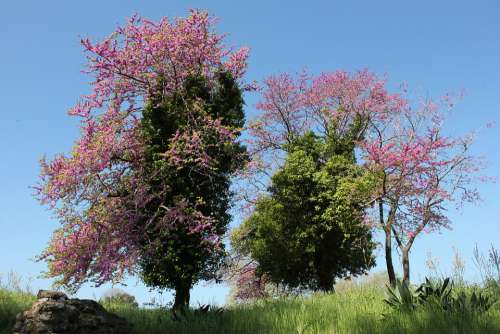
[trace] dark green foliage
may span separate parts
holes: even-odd
[[[484,293],[480,291],[474,291],[470,294],[467,294],[462,290],[456,297],[452,299],[452,310],[459,313],[464,314],[478,314],[486,312],[495,304],[495,300],[491,297]]]
[[[216,134],[208,130],[203,132],[203,142],[207,145],[206,152],[213,162],[210,173],[204,173],[195,168],[194,162],[187,160],[180,166],[174,166],[166,160],[164,155],[170,148],[171,139],[178,130],[189,130],[194,128],[191,110],[198,107],[197,112],[213,120],[222,118],[221,124],[232,129],[239,129],[244,125],[243,100],[238,84],[227,74],[219,73],[217,86],[210,86],[203,77],[192,77],[187,79],[183,89],[166,98],[162,96],[151,96],[143,112],[142,129],[147,146],[145,170],[145,178],[149,178],[150,192],[162,194],[160,200],[150,202],[147,209],[147,217],[155,217],[162,207],[173,207],[180,198],[196,205],[196,210],[211,218],[217,234],[222,237],[226,231],[230,220],[229,211],[231,194],[229,188],[231,175],[246,162],[246,148],[236,143],[220,147]],[[185,305],[189,303],[189,290],[197,281],[214,279],[223,259],[225,252],[223,248],[215,251],[208,249],[200,234],[190,234],[182,224],[166,227],[146,221],[147,232],[143,240],[144,252],[140,262],[143,280],[148,286],[162,288],[172,288],[176,290],[176,301]]]
[[[485,288],[485,293],[490,296],[496,301],[500,302],[500,281],[496,280],[487,280],[484,282]]]
[[[375,246],[369,229],[363,222],[364,205],[371,179],[355,164],[352,145],[347,145],[339,139],[331,138],[324,140],[310,133],[297,139],[287,147],[288,154],[285,164],[272,178],[269,194],[258,201],[255,211],[233,234],[233,244],[236,250],[245,253],[258,262],[258,272],[267,274],[273,282],[282,284],[292,289],[332,290],[336,278],[363,274],[374,265],[373,250]]]

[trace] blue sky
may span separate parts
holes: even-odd
[[[36,182],[39,169],[37,161],[42,156],[68,151],[78,134],[78,122],[65,114],[80,95],[88,92],[87,82],[91,79],[80,72],[85,61],[78,37],[102,38],[136,12],[145,17],[158,19],[162,16],[184,16],[189,8],[203,8],[220,18],[218,31],[230,33],[229,44],[251,46],[251,53],[248,79],[262,80],[266,75],[282,71],[299,71],[305,67],[315,73],[339,69],[352,70],[367,68],[388,78],[391,87],[405,81],[413,90],[425,95],[438,96],[450,91],[466,90],[465,98],[460,102],[450,123],[450,129],[459,133],[480,128],[487,122],[495,120],[499,123],[500,89],[500,2],[492,0],[462,1],[161,1],[31,1],[2,1],[0,8],[2,23],[0,30],[0,154],[0,274],[13,270],[24,276],[37,275],[46,268],[43,263],[36,263],[31,260],[43,250],[57,224],[49,212],[34,200],[29,186]],[[468,206],[460,213],[450,212],[454,229],[417,239],[411,257],[413,279],[420,280],[427,272],[424,264],[427,251],[440,260],[443,272],[449,271],[454,247],[461,252],[467,267],[466,277],[471,281],[479,278],[472,264],[472,250],[476,242],[484,251],[491,244],[500,247],[500,188],[498,183],[480,186],[485,201],[477,206]],[[481,133],[474,147],[474,154],[486,156],[488,160],[487,174],[500,177],[500,160],[498,152],[500,133],[499,124],[494,128]],[[199,286],[193,290],[192,301],[224,303],[227,288],[223,286],[209,287]],[[143,302],[154,294],[131,278],[126,289]],[[81,297],[99,297],[108,286],[97,289],[86,286],[77,295]],[[253,115],[256,96],[248,95],[246,114]],[[51,282],[44,280],[34,280],[33,288],[48,287]],[[383,270],[383,259],[379,250],[377,270]]]

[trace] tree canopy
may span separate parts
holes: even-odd
[[[246,158],[244,147],[236,141],[244,123],[242,91],[250,88],[243,81],[248,51],[245,47],[236,51],[223,46],[223,36],[214,32],[214,19],[203,11],[192,11],[188,17],[154,22],[135,16],[102,42],[93,43],[86,39],[81,42],[88,54],[88,73],[94,77],[91,94],[85,96],[69,113],[81,118],[82,133],[70,154],[57,156],[51,161],[42,160],[41,182],[36,188],[39,200],[54,210],[61,224],[41,258],[47,260],[49,267],[48,276],[57,278],[59,283],[75,289],[90,279],[98,285],[108,281],[120,281],[126,273],[134,274],[140,271],[146,283],[153,286],[182,288],[180,304],[188,302],[190,296],[186,293],[195,281],[213,276],[224,248],[222,238],[229,220],[229,179],[243,164]]]
[[[321,139],[310,132],[295,139],[285,147],[288,153],[285,164],[273,175],[268,195],[263,196],[257,201],[254,213],[234,232],[233,243],[237,250],[244,253],[257,262],[256,275],[267,275],[273,282],[292,288],[320,290],[328,291],[332,290],[336,278],[356,276],[367,272],[375,263],[372,253],[375,247],[370,230],[364,223],[365,209],[362,204],[367,202],[374,179],[354,163],[354,145],[342,145],[341,140],[333,138]]]

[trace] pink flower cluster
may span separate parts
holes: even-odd
[[[405,109],[400,113],[391,115],[387,124],[373,125],[373,130],[361,144],[365,166],[374,173],[379,173],[382,178],[379,188],[374,196],[395,214],[393,224],[397,240],[411,244],[421,231],[428,232],[442,228],[447,228],[451,225],[446,212],[452,202],[460,205],[465,202],[473,202],[478,200],[479,196],[475,183],[481,180],[477,175],[480,165],[479,161],[468,153],[472,140],[471,136],[455,137],[445,135],[443,129],[445,122],[444,106],[433,100],[421,104],[421,109]],[[448,97],[446,104],[451,104]]]
[[[212,119],[205,116],[196,118],[196,122],[193,122],[184,128],[178,130],[174,136],[170,140],[170,148],[166,153],[166,157],[171,164],[179,168],[183,168],[188,165],[195,166],[191,167],[203,173],[207,170],[214,168],[215,161],[211,158],[208,152],[215,149],[222,150],[226,144],[233,142],[235,140],[238,129],[231,129],[222,125],[220,119]],[[217,138],[216,142],[211,142],[210,138]]]
[[[205,216],[201,212],[196,209],[196,205],[191,204],[185,199],[180,199],[175,206],[166,209],[167,212],[162,217],[160,222],[154,226],[156,229],[160,229],[167,228],[167,229],[174,228],[179,224],[187,229],[189,234],[197,234],[203,236],[202,240],[206,245],[208,249],[219,249],[220,245],[220,240],[212,223],[214,218]]]
[[[236,283],[236,290],[235,297],[237,301],[244,302],[253,300],[258,299],[266,298],[270,296],[266,290],[266,286],[269,282],[265,276],[260,276],[256,275],[256,265],[252,264],[245,268],[244,268],[242,273],[238,277]]]
[[[406,105],[406,101],[398,94],[389,94],[385,88],[385,82],[377,77],[372,73],[364,70],[352,74],[342,71],[324,73],[315,77],[302,72],[296,79],[288,74],[283,74],[269,77],[265,82],[265,86],[262,92],[262,101],[255,106],[263,112],[249,126],[250,132],[253,136],[252,143],[255,151],[259,151],[263,148],[279,149],[281,145],[310,130],[326,133],[330,131],[337,131],[340,135],[347,130],[347,126],[357,117],[369,119],[373,122],[382,122],[390,115],[401,111]],[[332,128],[334,121],[336,126]]]
[[[235,51],[224,46],[223,41],[225,36],[215,33],[213,27],[216,20],[206,12],[193,10],[187,18],[178,18],[173,21],[163,18],[158,23],[135,16],[131,18],[126,26],[120,27],[112,34],[101,42],[92,43],[88,38],[81,41],[87,53],[89,63],[87,72],[95,77],[92,93],[83,97],[83,101],[75,106],[69,113],[88,118],[93,109],[102,107],[113,96],[118,96],[133,106],[140,98],[160,93],[168,94],[180,88],[187,76],[195,74],[203,75],[210,80],[214,78],[215,73],[222,70],[230,72],[234,78],[241,81],[246,71],[248,48],[242,48]],[[158,87],[158,82],[161,77],[163,86]]]

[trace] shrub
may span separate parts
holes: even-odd
[[[132,307],[137,308],[138,304],[134,296],[127,293],[121,290],[117,289],[113,289],[108,292],[100,299],[100,303],[102,304],[113,305],[119,305]]]

